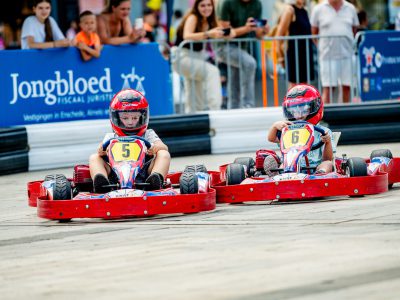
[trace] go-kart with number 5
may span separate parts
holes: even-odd
[[[28,182],[29,206],[37,206],[39,217],[50,219],[67,220],[74,218],[117,218],[143,216],[148,216],[157,214],[192,213],[215,209],[215,191],[209,187],[210,177],[205,168],[199,170],[189,166],[182,172],[168,174],[162,189],[151,191],[146,190],[148,183],[140,179],[141,170],[152,160],[146,162],[145,158],[147,150],[152,146],[145,138],[137,136],[114,137],[103,144],[103,149],[107,151],[107,156],[112,172],[110,184],[104,187],[112,190],[104,194],[94,193],[93,184],[88,165],[78,165],[74,167],[73,179],[68,179],[63,174],[47,175],[43,181]]]

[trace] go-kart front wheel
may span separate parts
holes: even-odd
[[[47,181],[54,180],[53,193],[53,200],[67,200],[72,199],[72,191],[71,184],[67,178],[64,175],[60,174],[52,174],[54,175],[49,175],[45,176],[45,181]]]
[[[255,175],[251,173],[254,171],[255,162],[253,158],[249,157],[239,157],[234,160],[234,164],[240,164],[245,166],[246,172],[248,175],[249,176]]]
[[[346,168],[346,174],[347,174],[351,177],[367,176],[367,164],[363,158],[355,157],[351,158],[350,157],[347,161]]]
[[[196,174],[192,171],[193,172],[183,172],[179,179],[180,187],[180,193],[183,194],[194,194],[198,193],[198,179]]]
[[[226,169],[226,184],[229,185],[233,185],[240,184],[245,178],[246,177],[244,168],[242,164],[232,163],[234,164],[229,164]]]
[[[206,169],[205,165],[201,164],[196,164],[198,165],[187,165],[184,170],[183,173],[190,172],[200,172],[207,173],[207,167]]]

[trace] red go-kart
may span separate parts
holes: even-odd
[[[159,214],[188,213],[193,213],[215,209],[216,200],[215,190],[210,187],[210,176],[204,166],[187,166],[183,172],[168,174],[162,190],[146,191],[147,183],[138,181],[140,172],[144,167],[146,151],[152,145],[140,136],[115,138],[107,142],[102,147],[107,150],[107,157],[114,176],[110,176],[110,192],[103,194],[97,194],[93,192],[93,184],[88,165],[78,165],[74,167],[73,179],[68,179],[63,175],[58,174],[46,176],[44,180],[29,182],[28,187],[29,206],[37,207],[38,216],[46,219],[67,220],[74,218],[101,218],[110,219],[130,217],[141,217]]]
[[[385,192],[396,182],[400,182],[400,158],[394,158],[389,150],[385,149],[373,151],[369,159],[363,159],[358,157],[348,158],[344,155],[340,158],[335,158],[334,165],[334,172],[326,173],[314,173],[315,169],[308,166],[307,153],[324,145],[322,141],[316,145],[312,146],[314,141],[314,131],[321,135],[326,134],[322,128],[303,121],[296,121],[287,128],[283,129],[280,135],[280,149],[283,156],[282,160],[274,151],[261,149],[256,152],[256,159],[249,157],[242,157],[235,159],[234,163],[220,166],[220,182],[213,185],[217,192],[217,203],[237,203],[249,201],[259,201],[272,200],[281,201],[315,199],[331,196],[358,196]],[[300,162],[304,156],[307,165],[303,168]]]

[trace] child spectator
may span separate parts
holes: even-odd
[[[121,44],[136,43],[140,41],[144,37],[145,33],[144,29],[139,29],[133,28],[129,16],[131,8],[131,0],[110,0],[107,6],[102,14],[97,17],[97,30],[101,40],[102,44],[121,45]]]
[[[87,61],[94,57],[99,58],[102,45],[101,47],[100,39],[96,32],[96,18],[94,14],[90,11],[83,11],[79,17],[80,21],[79,25],[81,30],[76,36],[74,40],[74,45],[80,50],[83,60]]]
[[[33,10],[35,15],[27,18],[24,22],[22,27],[21,42],[21,49],[42,49],[60,47],[70,47],[70,41],[64,37],[64,36],[56,22],[50,15],[51,9],[51,5],[50,0],[34,0]]]
[[[78,29],[78,25],[75,19],[70,22],[70,26],[66,32],[66,38],[72,41],[75,37],[77,33]]]
[[[108,178],[111,172],[111,168],[103,158],[106,154],[102,146],[106,141],[119,136],[141,136],[150,142],[153,146],[147,151],[146,160],[143,168],[137,176],[137,179],[141,179],[150,185],[146,190],[157,190],[162,188],[164,180],[168,172],[170,161],[170,155],[166,146],[152,129],[148,129],[149,111],[149,106],[147,101],[142,94],[132,89],[126,89],[116,93],[111,101],[109,110],[111,125],[114,133],[110,133],[105,136],[96,153],[91,155],[89,161],[90,172],[94,185],[94,191],[97,193],[104,193],[109,191],[109,188],[105,186],[110,184]]]
[[[315,125],[319,123],[323,116],[323,108],[324,104],[318,91],[312,86],[304,84],[293,86],[287,93],[282,106],[284,114],[287,120],[275,122],[269,131],[268,136],[268,141],[273,142],[279,142],[278,132],[291,125],[293,121],[303,120]],[[316,173],[327,173],[332,172],[333,168],[332,159],[333,161],[333,152],[334,150],[332,146],[333,136],[331,130],[318,124],[325,132],[325,135],[321,135],[315,131],[313,145],[317,144],[321,141],[323,141],[325,145],[318,149],[309,152],[307,155],[310,167],[316,167]],[[304,158],[301,163],[302,168],[306,166]],[[273,164],[267,164],[273,166]]]

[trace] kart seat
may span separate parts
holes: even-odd
[[[332,146],[334,150],[334,154],[335,154],[337,145],[341,135],[341,132],[332,132],[333,136],[333,142]]]
[[[333,138],[333,142],[332,146],[333,148],[333,162],[332,160],[333,165],[333,169],[336,173],[337,170],[336,167],[335,158],[336,150],[338,143],[339,140],[341,135],[341,132],[332,132]]]

